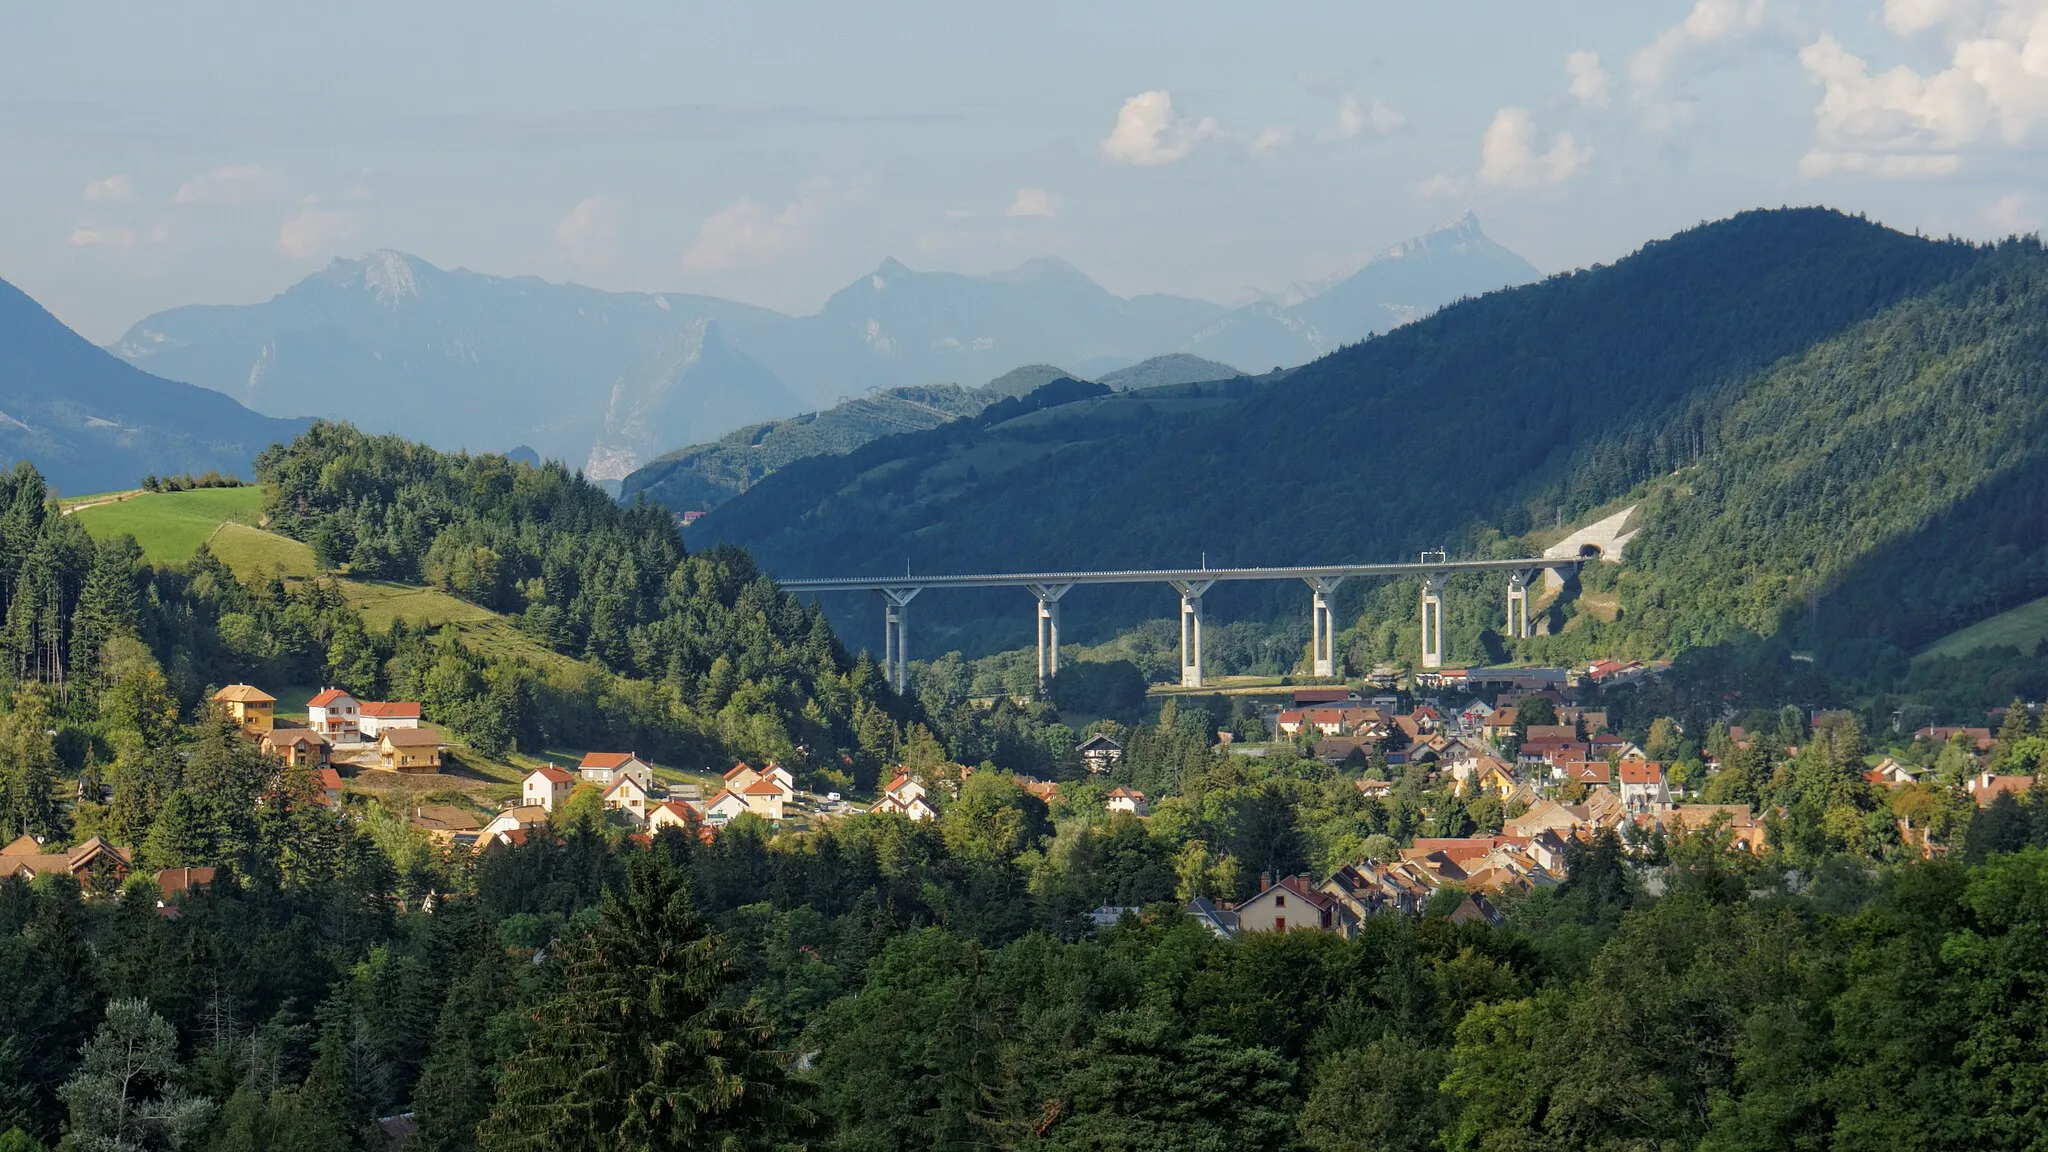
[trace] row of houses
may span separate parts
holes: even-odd
[[[287,764],[324,768],[332,763],[337,745],[360,747],[367,743],[375,749],[371,766],[401,773],[438,773],[442,764],[440,733],[421,725],[421,706],[416,702],[359,702],[337,689],[327,688],[308,701],[308,723],[302,726],[278,724],[275,714],[276,697],[249,684],[231,684],[217,691],[211,699],[223,708],[246,736]]]

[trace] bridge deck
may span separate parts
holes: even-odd
[[[1245,581],[1414,575],[1468,571],[1504,571],[1576,568],[1585,562],[1580,557],[1533,557],[1514,559],[1291,567],[1165,569],[1020,573],[823,578],[777,580],[780,587],[791,592],[903,589],[1018,587],[1053,585]]]

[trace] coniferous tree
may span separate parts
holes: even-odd
[[[721,941],[693,911],[682,876],[653,855],[639,855],[630,864],[625,897],[607,895],[593,927],[559,945],[563,989],[537,1009],[528,1046],[506,1064],[497,1103],[478,1140],[484,1149],[615,1150],[766,1149],[785,1146],[814,1122],[767,1031],[746,1012],[721,1005],[719,992],[738,975],[721,953]]]
[[[64,818],[53,796],[53,781],[59,766],[52,732],[53,722],[44,690],[28,684],[16,693],[13,712],[0,718],[0,831],[7,840],[26,833],[46,839],[61,835]]]

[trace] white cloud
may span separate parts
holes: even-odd
[[[2001,236],[2037,233],[2043,228],[2040,220],[2027,211],[2025,198],[2018,194],[2007,194],[1985,209],[1984,214],[1985,218]]]
[[[1468,177],[1446,174],[1436,174],[1416,185],[1414,190],[1417,197],[1424,200],[1445,200],[1462,199],[1469,193],[1471,181]]]
[[[1050,218],[1057,214],[1059,199],[1043,189],[1031,188],[1019,188],[1004,215],[1014,218]]]
[[[1650,43],[1636,53],[1629,64],[1630,78],[1642,96],[1652,97],[1675,77],[1678,67],[1685,57],[1700,47],[1732,40],[1762,28],[1766,15],[1766,0],[1698,0],[1682,21],[1665,29]]]
[[[774,211],[746,196],[702,222],[697,240],[683,255],[684,267],[700,271],[731,271],[764,265],[801,245],[832,193],[828,185],[814,185],[793,200]]]
[[[1582,50],[1570,53],[1565,60],[1565,70],[1569,78],[1569,90],[1571,95],[1582,104],[1592,107],[1605,107],[1610,101],[1610,89],[1611,77],[1595,51]]]
[[[1346,93],[1340,98],[1337,119],[1337,135],[1343,139],[1352,139],[1369,132],[1375,135],[1387,135],[1400,131],[1406,124],[1406,117],[1375,96],[1367,105],[1354,94]]]
[[[601,268],[611,263],[615,253],[618,228],[618,214],[616,203],[603,195],[592,195],[579,202],[555,226],[555,241],[572,262],[587,269]]]
[[[1525,188],[1554,185],[1565,181],[1582,171],[1591,158],[1591,149],[1578,144],[1569,132],[1558,132],[1548,151],[1539,152],[1535,123],[1528,109],[1517,107],[1502,108],[1483,134],[1478,179],[1482,184],[1498,187]]]
[[[97,246],[116,247],[132,247],[140,243],[140,236],[132,229],[114,228],[91,225],[81,225],[68,236],[67,243],[72,246],[83,247]]]
[[[130,177],[125,173],[119,173],[100,180],[93,181],[85,185],[82,196],[86,202],[115,201],[128,201],[136,198],[136,189]]]
[[[1250,145],[1250,151],[1255,155],[1288,148],[1293,143],[1295,131],[1292,125],[1284,124],[1274,124],[1263,127]]]
[[[1924,75],[1902,64],[1880,72],[1825,33],[1799,51],[1800,63],[1823,94],[1815,110],[1816,142],[1801,172],[1843,170],[1832,155],[1871,154],[1870,171],[1905,175],[1944,174],[1960,167],[1951,154],[1976,147],[2021,146],[2048,117],[2048,0],[1997,0],[1990,8],[1975,10],[1937,0],[1908,3],[1895,0],[1886,7],[1886,24],[1904,35],[1946,22],[1955,34],[1949,67]]]
[[[230,165],[220,167],[194,177],[182,184],[173,197],[173,202],[181,204],[246,204],[281,198],[284,192],[282,177],[275,173],[256,165]]]
[[[1798,168],[1800,179],[1820,179],[1840,174],[1868,175],[1884,179],[1903,179],[1937,177],[1952,174],[1960,168],[1960,157],[1953,153],[1920,153],[1832,152],[1813,150],[1802,156]]]
[[[1164,90],[1151,90],[1128,98],[1121,107],[1114,128],[1100,143],[1101,152],[1112,162],[1149,166],[1173,163],[1186,157],[1199,142],[1217,136],[1219,131],[1213,118],[1192,119],[1175,115],[1170,94]]]
[[[1888,28],[1901,35],[1911,35],[1959,18],[1969,6],[1959,0],[1886,0],[1883,10],[1883,21]]]
[[[280,228],[278,239],[279,250],[292,259],[309,259],[331,254],[335,246],[347,237],[352,228],[353,220],[347,213],[317,210],[307,210],[285,221]]]

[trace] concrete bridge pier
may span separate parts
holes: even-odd
[[[1305,577],[1313,592],[1312,613],[1312,661],[1313,675],[1319,677],[1332,677],[1336,675],[1336,662],[1334,658],[1334,627],[1331,598],[1345,578],[1341,576],[1329,577]]]
[[[1211,580],[1175,580],[1169,582],[1182,595],[1181,626],[1182,686],[1198,688],[1203,686],[1202,659],[1202,597],[1215,581]]]
[[[1530,583],[1536,574],[1531,570],[1510,572],[1507,591],[1507,613],[1506,634],[1509,639],[1527,638],[1533,634],[1528,613],[1528,592]]]
[[[897,694],[903,694],[907,685],[907,606],[923,588],[916,586],[895,586],[875,589],[885,603],[885,635],[884,666],[885,676]]]
[[[1438,572],[1425,575],[1421,595],[1421,629],[1422,649],[1421,664],[1424,669],[1440,669],[1443,665],[1442,630],[1442,594],[1448,579],[1448,573]]]
[[[1030,584],[1025,587],[1037,600],[1037,683],[1040,697],[1050,699],[1052,678],[1058,673],[1059,651],[1059,600],[1074,586],[1069,583],[1056,584]]]

